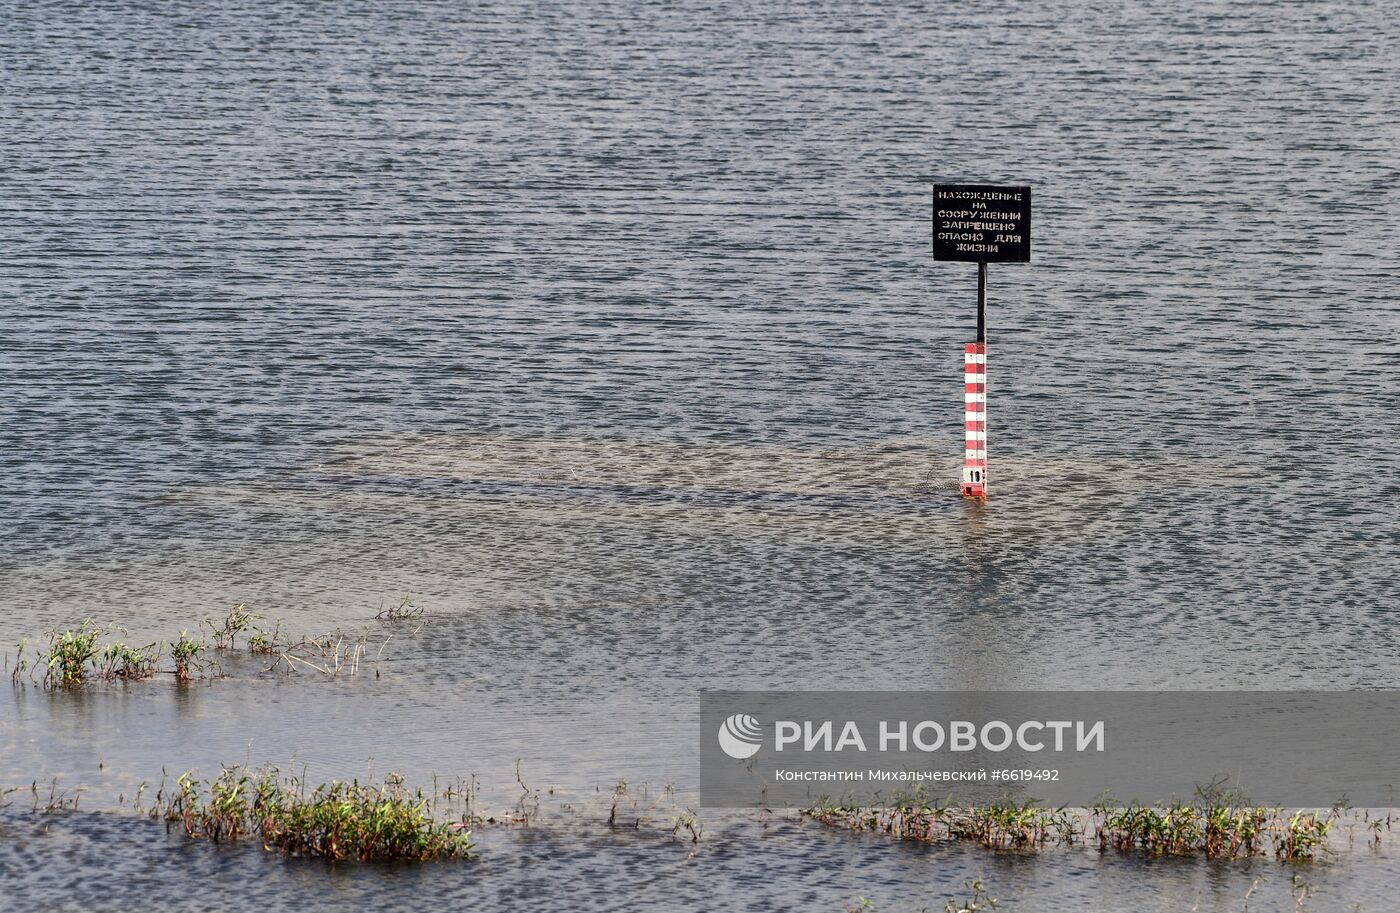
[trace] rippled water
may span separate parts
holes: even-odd
[[[608,830],[597,817],[590,823],[489,830],[480,835],[481,861],[413,866],[346,866],[330,869],[320,862],[285,861],[267,854],[193,843],[156,823],[82,814],[55,818],[0,815],[0,878],[10,874],[40,897],[63,899],[45,910],[107,909],[109,880],[73,882],[52,860],[60,857],[69,871],[100,871],[118,880],[143,909],[195,911],[254,908],[274,911],[360,907],[378,910],[467,909],[606,909],[827,910],[860,909],[861,897],[875,901],[875,910],[942,910],[946,899],[966,900],[968,879],[982,879],[1002,910],[1122,910],[1169,913],[1190,909],[1292,911],[1301,892],[1305,910],[1389,910],[1400,869],[1393,853],[1362,849],[1320,870],[1306,866],[1295,885],[1290,868],[1267,858],[1218,864],[1172,858],[1136,863],[1083,850],[1054,850],[1037,855],[997,854],[966,846],[923,846],[831,831],[786,819],[760,822],[724,820],[705,833],[705,849],[690,859],[691,844],[670,838],[663,827]]]
[[[275,681],[242,663],[228,679],[179,692],[164,681],[76,696],[20,692],[0,703],[0,777],[15,783],[59,775],[101,796],[174,768],[296,756],[322,771],[472,772],[509,786],[516,757],[543,781],[583,792],[621,778],[692,787],[698,688],[1400,687],[1393,609],[1400,594],[1400,322],[1395,305],[1400,194],[1400,25],[1382,2],[906,5],[441,5],[101,4],[62,12],[0,0],[0,597],[0,643],[92,618],[163,638],[239,601],[298,632],[370,626],[377,608],[409,594],[433,613],[423,631],[391,638],[372,682]],[[798,832],[749,842],[717,868],[630,876],[631,850],[523,836],[543,868],[581,865],[661,906],[667,885],[704,884],[732,906],[748,887],[835,908],[862,876],[887,880],[889,896],[942,906],[919,889],[931,867],[946,885],[994,867],[1032,909],[1143,909],[1218,882],[1219,898],[1243,897],[1256,869],[957,857]],[[1035,189],[1034,263],[990,269],[991,502],[974,509],[950,494],[961,446],[960,355],[974,328],[975,269],[929,256],[929,185],[958,178],[1029,182]],[[172,877],[183,864],[307,883],[306,869],[178,849],[102,821],[25,843],[38,853],[109,830]],[[1337,897],[1367,898],[1394,875],[1352,862],[1316,874]],[[423,889],[412,875],[349,875],[381,905]],[[851,883],[812,888],[812,858],[851,874]],[[478,886],[508,906],[510,874]]]

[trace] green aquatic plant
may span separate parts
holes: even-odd
[[[679,836],[683,830],[688,836],[692,844],[697,844],[701,841],[703,834],[703,827],[698,817],[692,809],[688,808],[673,817],[672,836]]]
[[[99,677],[129,680],[142,680],[155,675],[160,648],[155,643],[139,648],[134,648],[118,641],[104,646],[99,652],[95,660],[96,671]]]
[[[247,611],[246,603],[239,603],[232,607],[221,624],[217,626],[207,618],[201,623],[208,628],[214,639],[214,649],[231,649],[237,635],[247,630],[251,625],[256,616]]]
[[[1072,843],[1079,833],[1078,822],[1064,809],[1048,809],[1031,802],[1018,804],[1008,802],[987,806],[945,810],[944,817],[950,836],[961,839],[971,839],[991,849],[1019,849],[1035,847],[1051,842]]]
[[[213,645],[182,628],[177,639],[168,642],[164,648],[155,643],[137,648],[118,640],[103,643],[103,635],[116,629],[114,624],[102,629],[90,619],[77,628],[51,632],[47,649],[38,650],[32,659],[26,641],[19,642],[13,666],[7,652],[4,665],[15,685],[35,676],[41,667],[46,687],[79,687],[93,678],[139,680],[155,675],[163,649],[168,649],[174,665],[171,671],[177,681],[185,683],[219,665],[213,657],[201,663],[210,650],[230,649],[240,634],[247,633],[248,653],[272,657],[264,673],[283,667],[289,672],[310,669],[332,677],[355,677],[367,660],[375,666],[375,678],[379,676],[377,663],[391,637],[377,642],[378,651],[369,657],[370,636],[368,630],[355,635],[338,631],[318,637],[305,637],[293,644],[284,638],[280,620],[271,631],[253,627],[254,615],[240,602],[218,626],[206,618],[199,626],[212,633]]]
[[[1340,812],[1336,808],[1327,813],[1300,811],[1284,817],[1279,810],[1249,804],[1243,797],[1208,788],[1201,790],[1195,802],[1179,801],[1163,805],[1117,804],[1105,797],[1087,813],[1099,848],[1156,856],[1204,856],[1208,858],[1245,858],[1270,852],[1287,862],[1303,862],[1327,851],[1327,838]],[[993,850],[1032,850],[1051,843],[1072,844],[1084,831],[1084,814],[1027,803],[1002,802],[986,806],[940,805],[917,795],[895,797],[889,806],[871,807],[825,801],[801,811],[801,816],[833,827],[886,834],[901,839],[921,841],[971,840]]]
[[[281,621],[279,620],[271,632],[260,628],[255,629],[255,633],[248,635],[247,646],[249,653],[257,655],[266,655],[273,654],[284,648],[281,633]]]
[[[94,661],[98,654],[97,642],[103,631],[90,619],[76,629],[51,632],[49,648],[40,658],[45,671],[45,683],[52,687],[72,687],[82,685],[94,668]]]
[[[174,664],[173,672],[177,681],[184,682],[191,681],[198,670],[197,658],[205,649],[203,641],[196,641],[190,637],[187,630],[181,630],[179,638],[169,644],[171,658]]]
[[[1065,808],[1049,809],[1032,802],[1017,803],[1006,802],[983,806],[942,806],[918,795],[896,797],[890,806],[875,808],[846,805],[821,804],[801,811],[801,815],[834,827],[883,833],[902,839],[930,842],[946,840],[971,840],[991,849],[1002,850],[1035,848],[1048,843],[1073,843],[1082,831],[1079,820]]]
[[[1111,847],[1122,851],[1139,850],[1152,855],[1190,855],[1205,847],[1202,816],[1197,809],[1184,803],[1175,803],[1163,808],[1134,804],[1119,808],[1105,803],[1095,808],[1096,820],[1095,834],[1101,848]]]
[[[1269,828],[1270,814],[1267,809],[1252,806],[1208,805],[1201,810],[1201,838],[1200,849],[1208,857],[1234,858],[1256,854]]]
[[[944,908],[945,913],[982,913],[986,911],[996,909],[998,901],[986,895],[984,885],[980,879],[974,879],[966,883],[970,896],[966,901],[961,901],[955,898],[951,898],[945,901]]]
[[[277,849],[285,854],[337,860],[425,860],[469,857],[471,832],[463,822],[438,822],[431,815],[431,799],[420,790],[409,792],[400,777],[391,775],[379,784],[332,782],[307,791],[302,780],[282,777],[275,768],[251,772],[244,768],[225,768],[218,777],[206,784],[187,773],[179,778],[176,792],[165,803],[161,811],[167,821],[180,822],[187,836],[224,842],[255,835],[266,849]]]
[[[135,681],[149,678],[156,673],[160,650],[157,643],[135,648],[120,640],[101,643],[102,635],[114,630],[113,625],[103,629],[90,619],[77,628],[51,633],[47,649],[38,651],[36,668],[44,669],[43,682],[49,688],[75,688],[83,685],[93,678]],[[11,678],[17,685],[31,667],[31,661],[26,651],[26,644],[21,641],[15,666],[11,671]]]
[[[1279,810],[1221,800],[1206,795],[1197,803],[1178,802],[1158,807],[1135,804],[1115,806],[1108,799],[1094,806],[1095,834],[1100,847],[1156,855],[1203,855],[1209,858],[1242,858],[1267,853],[1270,843],[1276,856],[1287,861],[1305,861],[1326,850],[1326,839],[1338,812],[1326,814],[1300,811],[1283,818]]]
[[[1276,829],[1274,835],[1275,854],[1281,859],[1289,861],[1306,861],[1315,858],[1318,853],[1326,851],[1328,835],[1336,818],[1336,811],[1323,816],[1316,812],[1305,812],[1300,810],[1296,812]]]

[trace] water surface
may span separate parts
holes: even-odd
[[[168,638],[239,601],[297,633],[368,627],[389,640],[372,679],[283,680],[228,660],[230,678],[179,690],[166,680],[75,695],[20,691],[0,701],[0,780],[81,782],[97,806],[162,770],[295,757],[329,776],[395,768],[512,784],[516,758],[543,783],[584,794],[620,778],[692,789],[698,688],[1344,688],[1400,686],[1394,611],[1400,562],[1400,321],[1395,310],[1400,27],[1384,3],[1161,3],[1129,10],[1066,2],[922,5],[439,5],[99,4],[62,12],[0,0],[0,596],[0,642],[11,644],[87,618],[123,624],[133,640]],[[687,867],[612,843],[530,835],[502,838],[494,867],[531,867],[535,889],[561,891],[575,865],[649,905],[744,906],[746,897],[835,908],[868,877],[899,903],[940,905],[970,872],[996,871],[1027,910],[1187,907],[1205,886],[1228,908],[1267,864],[1142,866],[1076,855],[1044,862],[895,847],[802,829]],[[1021,181],[1035,186],[1033,263],[990,270],[991,502],[977,509],[950,495],[961,444],[960,354],[974,327],[975,269],[931,261],[927,206],[934,180]],[[118,845],[170,878],[190,864],[228,882],[249,874],[325,890],[309,868],[194,848],[100,817],[23,838],[20,858],[94,860],[73,845]],[[335,881],[383,906],[450,887],[432,875],[360,872]],[[1335,899],[1365,901],[1395,879],[1386,866],[1356,860],[1311,873]],[[418,635],[387,629],[371,616],[407,595],[433,613]],[[486,866],[462,877],[509,908],[518,879]],[[69,883],[42,876],[25,887],[36,904],[78,903]]]

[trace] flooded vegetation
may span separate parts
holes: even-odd
[[[176,789],[155,811],[167,820],[179,822],[187,836],[217,843],[249,838],[283,854],[365,862],[396,859],[422,861],[468,857],[471,846],[470,820],[435,822],[431,809],[433,798],[405,788],[402,778],[390,776],[379,784],[333,782],[309,788],[302,779],[270,769],[225,768],[218,777],[203,783],[188,772],[179,778]]]
[[[1250,856],[1271,852],[1281,860],[1292,862],[1309,861],[1327,850],[1327,836],[1337,818],[1338,811],[1294,811],[1290,813],[1278,809],[1177,803],[1161,807],[1135,805],[1123,808],[1104,806],[1094,809],[1094,837],[1100,847],[1158,855],[1202,855],[1208,858]]]
[[[142,681],[161,673],[171,675],[176,682],[187,683],[198,677],[222,677],[225,673],[218,654],[232,650],[241,634],[248,654],[271,659],[261,672],[312,670],[331,677],[358,675],[372,636],[367,630],[355,635],[339,632],[290,640],[285,637],[280,619],[270,631],[257,626],[258,617],[247,610],[246,604],[238,604],[218,623],[207,618],[200,621],[198,638],[183,628],[175,639],[136,648],[117,638],[120,629],[113,623],[104,628],[89,618],[77,627],[49,633],[47,646],[31,651],[26,641],[20,641],[13,654],[5,654],[5,671],[15,686],[38,682],[46,687],[72,689],[103,680]],[[423,609],[409,607],[408,602],[375,615],[376,620],[389,622],[423,618]],[[171,668],[159,669],[160,658],[168,655]],[[392,635],[378,641],[379,655]]]
[[[172,884],[206,865],[246,873],[246,857],[374,859],[378,850],[344,834],[390,834],[370,815],[381,794],[403,798],[389,819],[452,837],[474,891],[494,892],[497,873],[556,867],[603,893],[603,883],[624,883],[640,897],[705,896],[716,879],[727,879],[730,905],[751,902],[750,874],[759,866],[781,873],[756,894],[774,908],[806,895],[817,909],[917,910],[971,902],[963,882],[981,878],[999,910],[1039,910],[1053,900],[1095,910],[1097,890],[1140,892],[1151,884],[1161,903],[1142,895],[1143,911],[1179,911],[1181,899],[1216,898],[1218,909],[1236,911],[1256,881],[1249,909],[1291,908],[1306,886],[1305,910],[1326,911],[1337,897],[1365,904],[1400,872],[1385,810],[1279,812],[1234,801],[1138,806],[1107,802],[1098,809],[1053,809],[1032,803],[969,807],[918,799],[871,811],[824,803],[805,809],[732,812],[699,808],[692,788],[635,785],[667,782],[695,737],[685,716],[649,730],[662,762],[647,766],[616,720],[638,718],[617,703],[600,703],[591,714],[570,703],[543,704],[522,724],[518,701],[496,699],[503,685],[536,668],[533,650],[557,657],[565,639],[520,612],[501,620],[426,611],[397,597],[361,609],[362,636],[298,637],[254,612],[247,625],[226,639],[227,611],[164,641],[155,678],[107,676],[103,656],[132,641],[121,631],[94,623],[60,628],[42,651],[25,650],[29,667],[0,711],[7,784],[39,782],[7,794],[11,806],[0,819],[0,865],[22,866],[27,850],[116,833],[133,866],[156,866]],[[179,839],[216,855],[201,863],[150,833],[120,823],[137,794],[147,796],[143,819],[155,806]],[[556,732],[576,741],[620,731],[611,748],[583,759],[514,734]],[[46,685],[43,671],[54,643],[62,656],[86,657],[81,685]],[[557,674],[596,694],[613,667],[600,652],[595,670],[565,659]],[[196,651],[189,687],[173,688],[172,642]],[[435,787],[435,774],[480,770],[489,786]],[[362,759],[371,753],[405,772],[397,779],[329,759]],[[402,888],[356,876],[356,892],[392,904]],[[259,765],[276,759],[281,770],[303,770],[291,755],[315,761],[296,781],[266,779]],[[437,854],[439,845],[395,831],[385,846]],[[429,896],[461,899],[455,889],[414,882]],[[247,876],[289,889],[282,876],[260,867]],[[27,776],[15,761],[42,755],[46,763]],[[247,753],[254,761],[222,775],[222,763]],[[24,822],[35,811],[47,821],[41,834]],[[427,731],[446,707],[452,724]],[[639,874],[651,868],[666,873],[653,885]],[[171,771],[168,786],[151,787],[162,768]],[[180,782],[178,770],[216,771]],[[349,674],[361,642],[360,673]],[[280,817],[266,817],[275,798]]]
[[[1081,821],[1066,809],[1046,809],[1032,803],[983,806],[942,806],[911,797],[896,798],[891,806],[878,808],[820,804],[800,810],[802,816],[832,827],[883,834],[900,839],[933,842],[948,840],[968,840],[992,850],[1031,850],[1050,843],[1071,844],[1084,833]]]
[[[797,892],[831,913],[871,910],[1038,911],[1047,907],[1045,878],[1056,879],[1055,896],[1073,909],[1097,909],[1101,891],[1129,890],[1146,877],[1171,895],[1145,900],[1137,909],[1163,912],[1184,909],[1327,911],[1335,909],[1338,879],[1369,871],[1379,886],[1400,873],[1387,829],[1370,827],[1363,812],[1331,810],[1330,850],[1309,856],[1265,851],[1210,854],[1195,831],[1229,840],[1288,825],[1290,819],[1234,808],[1234,820],[1210,823],[1204,809],[1152,808],[1158,848],[1102,846],[1096,820],[1108,835],[1127,825],[1096,810],[1043,809],[1030,805],[947,807],[912,801],[878,812],[822,806],[800,811],[697,811],[669,786],[658,788],[621,782],[588,795],[533,788],[526,773],[516,775],[514,800],[490,809],[474,777],[413,789],[402,775],[326,782],[241,766],[226,767],[207,778],[189,772],[103,811],[80,811],[78,791],[49,782],[0,794],[0,872],[40,853],[96,841],[113,873],[140,869],[158,885],[173,886],[206,872],[239,873],[252,897],[273,897],[306,879],[365,901],[393,903],[407,878],[417,897],[443,903],[503,896],[526,879],[548,903],[593,903],[620,889],[645,902],[701,904],[719,884],[725,903],[778,909]],[[1374,894],[1350,890],[1351,908],[1384,909],[1381,888]],[[461,864],[445,882],[441,866],[383,867],[383,863],[454,862]],[[762,884],[744,880],[755,866],[769,874]],[[551,868],[548,881],[533,881],[540,865]],[[278,856],[304,864],[282,868]],[[1098,884],[1082,882],[1091,871]]]
[[[1083,843],[1128,854],[1235,859],[1271,854],[1281,861],[1304,864],[1329,851],[1328,836],[1343,815],[1342,810],[1288,810],[1223,802],[1206,792],[1198,801],[1151,805],[1118,805],[1106,800],[1092,809],[1046,808],[1032,802],[972,806],[940,805],[918,797],[897,797],[889,807],[874,808],[821,804],[800,810],[803,817],[831,827],[882,834],[899,839],[928,842],[968,840],[991,850],[1033,851],[1055,845],[1068,846]],[[1368,812],[1347,817],[1351,841],[1358,826],[1364,827],[1376,844],[1391,830],[1391,816],[1374,817]]]

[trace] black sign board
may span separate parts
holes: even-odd
[[[1031,190],[1030,186],[1008,186],[965,184],[940,184],[933,187],[933,249],[935,260],[982,262],[1028,262],[1030,258]]]

